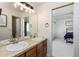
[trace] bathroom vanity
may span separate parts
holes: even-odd
[[[0,57],[46,57],[47,55],[47,39],[39,38],[35,38],[33,39],[28,39],[23,41],[29,44],[28,45],[26,48],[25,48],[21,50],[17,51],[9,51],[5,48],[7,47],[5,46],[0,47]]]
[[[37,44],[28,50],[23,52],[23,53],[18,55],[18,57],[43,57],[47,56],[47,40],[45,40]]]

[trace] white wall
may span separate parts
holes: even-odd
[[[43,37],[48,38],[48,55],[51,56],[52,56],[52,37],[53,39],[52,30],[52,22],[53,24],[52,20],[52,16],[51,18],[52,14],[51,9],[52,11],[52,9],[57,7],[60,6],[67,4],[69,3],[59,2],[60,3],[55,2],[57,3],[53,2],[48,2],[50,3],[46,3],[37,7],[38,21],[38,35],[39,37]],[[45,28],[45,23],[49,23],[49,27],[47,28]]]
[[[29,18],[30,23],[32,26],[30,28],[31,34],[34,35],[35,33],[38,34],[38,22],[37,17],[37,13],[36,12],[30,15],[30,20]]]
[[[74,29],[73,27],[74,31],[74,55],[75,57],[79,57],[79,3],[76,2],[74,5],[74,21],[73,19],[74,23]]]
[[[74,20],[72,18],[64,19],[60,18],[62,19],[57,19],[56,23],[55,27],[56,25],[55,30],[56,34],[56,38],[64,39],[64,35],[66,34],[66,29],[67,27],[65,22],[68,21]]]
[[[60,38],[60,39],[64,38],[64,36],[66,32],[65,19],[60,19],[62,20],[57,20],[56,23],[56,38]]]

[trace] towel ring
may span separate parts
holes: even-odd
[[[48,23],[45,23],[45,26],[46,28],[50,26],[49,25]]]

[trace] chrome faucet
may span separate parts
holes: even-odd
[[[9,40],[11,44],[14,44],[18,42],[18,40],[15,40],[18,38],[13,38],[12,34],[10,39],[11,40]]]

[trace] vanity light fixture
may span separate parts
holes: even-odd
[[[24,11],[30,13],[28,14],[34,13],[34,7],[33,7],[27,3],[25,2],[15,2],[14,5],[15,8],[19,7],[21,11],[22,10],[26,10]]]

